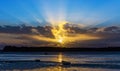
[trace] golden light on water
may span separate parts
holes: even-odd
[[[62,53],[59,53],[58,58],[58,62],[62,62],[63,61],[63,57]]]

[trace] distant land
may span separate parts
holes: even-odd
[[[85,51],[89,52],[96,51],[106,51],[104,52],[111,51],[120,51],[120,47],[109,47],[95,48],[75,48],[61,47],[23,47],[9,46],[5,46],[3,50],[1,51],[6,52],[80,52],[78,51],[82,52],[86,52]]]

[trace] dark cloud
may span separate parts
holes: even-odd
[[[22,25],[23,26],[0,26],[0,46],[8,45],[25,46],[59,46],[59,44],[51,41],[51,40],[53,37],[53,36],[51,32],[52,27],[48,26],[43,27],[39,26],[35,27]],[[69,30],[68,32],[72,34],[85,34],[95,37],[99,37],[99,39],[81,40],[83,39],[77,40],[75,41],[70,43],[64,44],[65,46],[72,47],[98,47],[115,46],[120,46],[120,27],[114,26],[108,27],[94,28],[90,28],[88,29],[77,27],[78,26],[74,27],[66,26],[65,29]],[[36,35],[40,37],[38,39],[36,38],[32,38],[36,36]],[[73,39],[78,39],[74,37],[73,37]],[[81,36],[80,38],[82,38]]]

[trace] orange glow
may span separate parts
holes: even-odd
[[[58,58],[58,62],[62,62],[63,61],[62,56],[63,56],[62,53],[59,53]]]
[[[56,40],[56,42],[63,43],[64,43],[64,41],[66,37],[67,32],[66,31],[64,28],[64,25],[67,23],[65,22],[60,22],[60,24],[59,22],[57,26],[53,26],[53,29],[51,30],[53,35],[54,35],[54,36]]]
[[[53,44],[57,44],[57,46],[65,47],[64,46],[68,44],[66,43],[70,43],[78,41],[91,40],[96,39],[100,39],[100,37],[95,36],[87,34],[80,34],[74,33],[70,33],[66,32],[69,31],[65,29],[64,26],[66,23],[67,22],[57,22],[59,23],[54,24],[56,23],[52,23],[52,27],[54,28],[51,29],[52,35],[53,33],[54,38],[46,37],[42,35],[38,34],[40,35],[35,35],[29,36],[33,38],[41,41],[52,42]],[[33,32],[38,33],[36,30],[33,30]]]

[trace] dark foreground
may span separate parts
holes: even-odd
[[[56,52],[2,52],[0,55],[0,70],[3,71],[10,70],[10,71],[12,70],[17,71],[15,70],[20,71],[27,71],[25,70],[30,71],[120,71],[120,52],[60,52],[62,53]],[[72,64],[63,64],[60,62],[65,61],[70,63]]]

